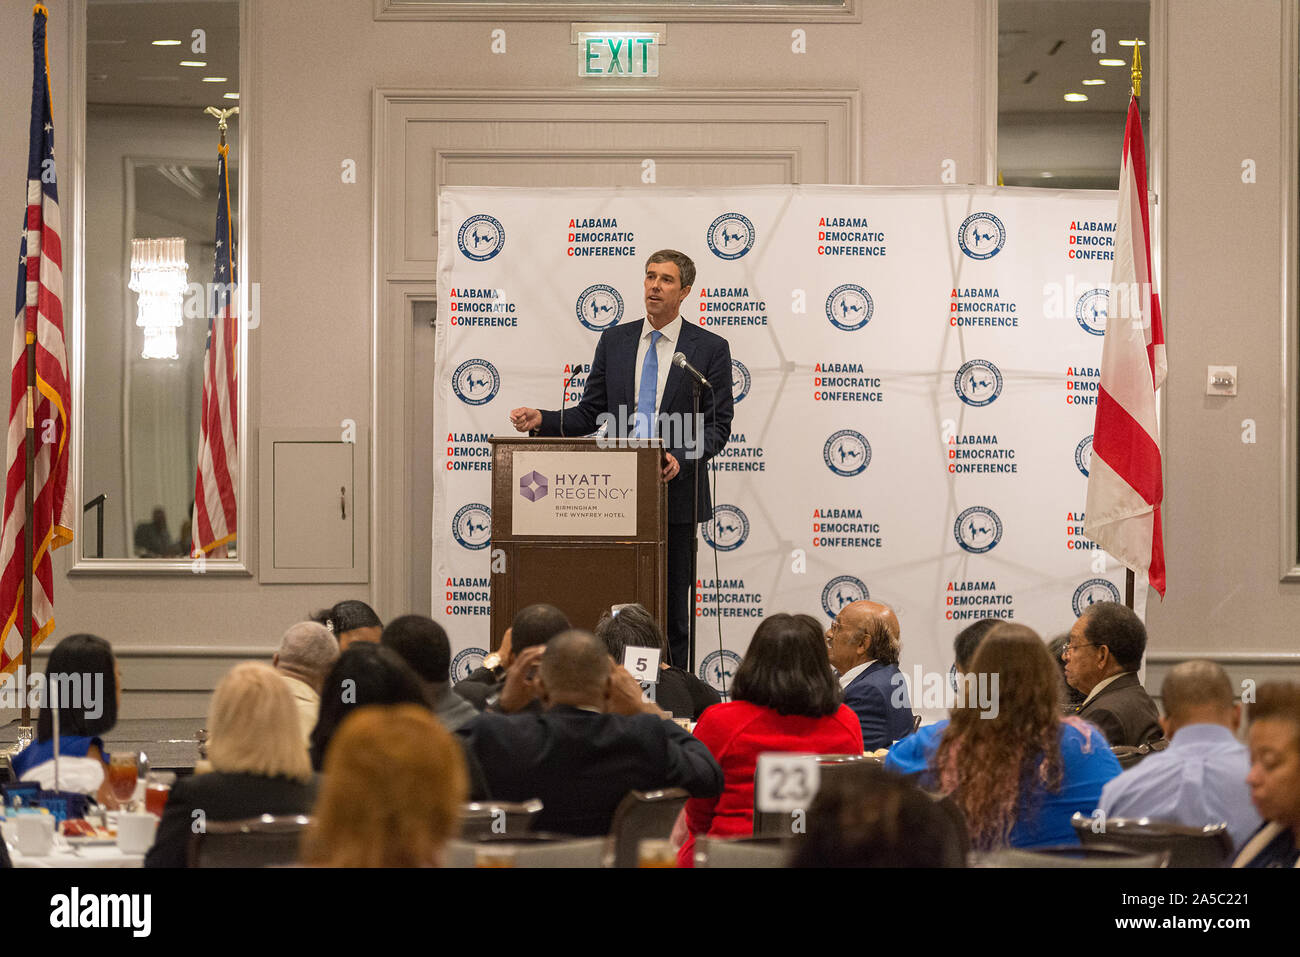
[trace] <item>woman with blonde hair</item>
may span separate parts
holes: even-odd
[[[949,792],[966,816],[973,846],[978,849],[1078,844],[1070,819],[1075,811],[1090,815],[1097,806],[1103,785],[1122,771],[1099,729],[1076,717],[1060,717],[1061,674],[1042,640],[1031,628],[1006,622],[993,628],[979,645],[966,676],[966,688],[983,689],[958,699],[945,733],[929,764],[942,790]]]
[[[460,808],[466,797],[466,772],[462,752],[456,741],[426,708],[412,704],[361,707],[346,717],[333,738],[325,760],[324,779],[313,825],[305,835],[303,861],[307,865],[338,867],[439,867],[443,845],[458,832]]]
[[[235,666],[215,688],[208,716],[210,772],[179,779],[170,793],[154,845],[145,859],[145,867],[185,867],[196,811],[201,811],[205,821],[237,820],[264,815],[308,814],[315,797],[316,787],[307,753],[303,748],[298,713],[291,694],[275,670],[264,663],[248,662]]]

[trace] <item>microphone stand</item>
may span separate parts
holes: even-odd
[[[698,579],[697,566],[699,531],[699,468],[705,461],[703,454],[703,445],[706,440],[703,433],[700,437],[701,443],[701,457],[694,463],[692,499],[692,536],[690,565],[691,597],[688,609],[689,620],[688,629],[688,671],[693,674],[695,670],[696,652],[696,616],[697,586]],[[701,394],[702,384],[693,375],[691,379],[693,390],[693,422],[697,423],[701,422]]]

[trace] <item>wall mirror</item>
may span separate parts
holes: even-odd
[[[246,572],[246,362],[243,330],[234,332],[226,385],[208,384],[211,402],[227,394],[230,409],[219,447],[235,451],[199,474],[202,420],[209,333],[221,335],[222,319],[212,322],[218,250],[218,124],[205,107],[229,108],[241,103],[240,0],[84,1],[73,8],[74,55],[84,56],[84,86],[73,101],[82,110],[71,137],[80,136],[82,161],[75,171],[77,260],[74,321],[75,377],[74,461],[79,469],[80,510],[74,571],[192,571],[197,552],[223,536],[195,534],[196,481],[205,481],[206,513],[196,523],[207,528],[233,517],[226,541],[203,554],[202,571]],[[226,168],[230,194],[228,221],[238,278],[244,276],[245,167],[240,115],[228,119]],[[231,307],[245,317],[247,293],[241,286]]]

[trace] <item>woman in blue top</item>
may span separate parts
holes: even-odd
[[[993,628],[978,646],[969,673],[986,677],[989,698],[997,702],[996,708],[981,708],[979,700],[958,701],[949,724],[928,765],[943,790],[950,793],[965,814],[974,848],[1029,847],[1078,843],[1069,819],[1076,811],[1089,815],[1097,806],[1103,785],[1122,771],[1100,731],[1080,719],[1060,717],[1060,673],[1043,642],[1033,629],[1009,622]]]
[[[12,759],[14,773],[22,780],[37,780],[46,788],[53,788],[53,715],[49,705],[52,688],[57,688],[59,720],[60,788],[91,794],[102,804],[116,808],[117,803],[109,787],[105,770],[108,759],[100,736],[115,727],[120,703],[121,675],[110,645],[106,640],[92,634],[75,634],[60,641],[51,652],[42,689],[42,706],[38,715],[36,740]]]

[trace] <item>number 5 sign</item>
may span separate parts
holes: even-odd
[[[818,790],[820,781],[817,755],[770,752],[759,755],[755,776],[755,805],[760,812],[790,812],[805,809],[810,805]]]
[[[644,685],[657,683],[660,673],[660,662],[661,650],[657,648],[639,647],[630,647],[625,647],[623,665],[631,675]]]

